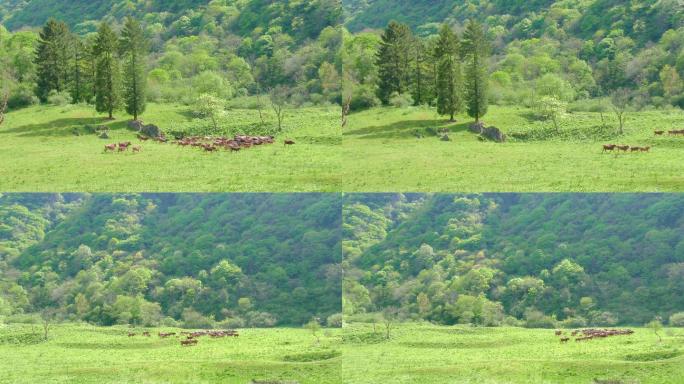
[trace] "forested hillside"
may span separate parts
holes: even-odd
[[[684,51],[681,42],[684,35],[684,8],[678,0],[624,1],[602,0],[580,1],[421,1],[349,0],[344,2],[347,17],[346,27],[355,34],[348,36],[343,50],[348,92],[353,95],[350,109],[358,110],[382,104],[403,105],[435,105],[439,86],[436,77],[440,71],[437,47],[441,24],[445,23],[459,35],[463,34],[469,19],[483,23],[491,52],[486,64],[489,74],[487,98],[494,104],[533,107],[537,119],[550,120],[549,116],[566,116],[567,112],[610,112],[612,103],[626,105],[630,111],[648,108],[665,108],[684,105],[681,95],[684,72]],[[406,83],[400,93],[405,96],[390,103],[382,96],[383,65],[386,61],[376,61],[375,57],[383,46],[401,45],[406,57],[396,59],[403,63],[396,72]],[[396,37],[386,34],[393,26],[387,27],[383,41],[377,32],[394,19],[411,30]]]
[[[425,319],[443,324],[472,323],[485,325],[522,324],[533,327],[554,327],[560,323],[569,326],[630,324],[643,324],[658,316],[664,319],[684,309],[684,197],[675,195],[558,195],[427,195],[422,197],[395,195],[366,195],[353,197],[345,203],[343,244],[345,261],[344,308],[346,313],[353,314],[397,308],[404,318]]]
[[[144,325],[179,324],[191,327],[211,327],[218,323],[229,327],[289,325],[301,325],[315,316],[324,320],[341,311],[340,198],[336,195],[268,195],[256,194],[234,195],[10,195],[0,196],[0,315],[11,316],[56,310],[58,317],[104,325],[127,323]]]

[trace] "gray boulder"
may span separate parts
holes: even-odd
[[[144,125],[140,130],[141,133],[149,137],[157,138],[162,136],[162,133],[159,127],[153,124],[148,124],[150,125]]]
[[[449,135],[446,134],[444,135],[439,139],[444,142],[448,142],[452,140],[450,139]]]
[[[492,127],[488,127],[483,130],[481,134],[481,135],[490,140],[494,141],[498,143],[502,143],[506,141],[506,135],[499,129],[493,126]]]

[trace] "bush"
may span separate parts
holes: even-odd
[[[684,327],[684,312],[679,312],[681,313],[676,313],[669,317],[669,325],[675,327]]]
[[[183,328],[200,329],[209,329],[214,327],[214,321],[211,319],[204,316],[198,312],[190,308],[184,310],[182,314],[183,324]]]
[[[503,325],[511,327],[522,327],[524,324],[524,322],[512,316],[506,316],[504,320],[503,321]]]
[[[579,328],[586,327],[587,325],[587,320],[584,318],[580,316],[576,317],[571,317],[566,319],[561,323],[563,328]]]
[[[406,108],[413,105],[414,103],[412,96],[409,94],[399,94],[395,93],[391,96],[390,101],[390,105],[391,105],[398,108]]]
[[[55,106],[64,106],[72,103],[72,99],[71,95],[67,92],[58,92],[54,90],[50,92],[47,100],[48,104]]]
[[[341,328],[343,324],[343,315],[339,313],[331,315],[327,318],[326,323],[328,327],[335,328]]]
[[[530,308],[525,311],[524,318],[525,316],[525,327],[530,328],[556,328],[556,321],[552,317],[544,315],[541,311],[531,308]]]
[[[27,107],[38,104],[40,101],[34,94],[33,90],[32,90],[26,86],[21,86],[13,91],[12,91],[8,100],[8,109],[17,109]]]
[[[350,105],[350,111],[359,111],[372,108],[380,105],[380,100],[376,96],[371,88],[367,86],[359,87],[353,95]]]
[[[250,327],[261,328],[266,328],[275,326],[277,322],[276,318],[272,314],[265,312],[250,312],[248,315],[248,323]]]
[[[228,318],[222,321],[217,324],[219,328],[225,329],[229,329],[244,328],[245,326],[245,320],[239,317],[234,317],[236,318]]]

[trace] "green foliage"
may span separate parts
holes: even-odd
[[[542,195],[358,195],[346,202],[344,236],[345,260],[349,277],[344,280],[344,310],[349,314],[376,312],[393,307],[409,313],[409,318],[422,319],[445,324],[501,325],[507,315],[524,321],[525,326],[535,328],[552,328],[560,325],[613,326],[617,324],[642,324],[655,315],[669,315],[683,308],[681,276],[682,266],[673,251],[681,241],[682,212],[684,204],[680,196]],[[377,215],[388,221],[376,237],[357,236],[378,222]],[[403,215],[395,215],[399,207],[412,207]]]
[[[146,107],[146,89],[147,81],[146,68],[147,44],[141,24],[132,17],[128,17],[121,34],[120,48],[124,63],[124,93],[123,97],[126,110],[127,113],[133,116],[134,120],[138,120],[138,116],[144,112]]]
[[[310,195],[118,195],[70,196],[68,202],[60,195],[39,195],[35,197],[9,194],[0,197],[0,213],[5,224],[0,230],[2,252],[0,271],[16,268],[18,273],[0,276],[0,298],[10,303],[9,314],[56,308],[63,319],[80,320],[103,325],[122,324],[155,326],[169,316],[190,328],[210,328],[225,320],[253,327],[269,327],[277,325],[302,324],[313,316],[324,319],[340,312],[341,279],[339,245],[341,208],[338,196]]]
[[[490,49],[482,25],[471,19],[467,24],[463,36],[462,49],[465,60],[465,99],[466,109],[469,116],[474,118],[477,123],[487,113],[488,107],[488,75],[487,62]]]
[[[379,46],[377,54],[376,64],[378,68],[378,88],[377,93],[380,100],[385,104],[389,104],[393,94],[402,94],[408,91],[410,80],[410,48],[413,38],[409,26],[395,22],[390,22],[381,37],[382,40]]]
[[[436,44],[435,53],[435,59],[438,64],[438,69],[436,77],[437,91],[437,112],[441,115],[448,115],[453,122],[455,115],[460,112],[463,103],[462,92],[462,73],[459,54],[459,42],[457,36],[448,25],[444,24],[441,28],[439,38]]]
[[[121,79],[120,75],[120,65],[118,53],[119,44],[117,36],[108,23],[103,22],[100,26],[93,50],[95,58],[95,96],[96,110],[99,112],[104,112],[108,113],[109,119],[113,118],[113,111],[120,106],[120,83]]]

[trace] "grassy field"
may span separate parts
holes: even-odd
[[[50,106],[39,106],[11,112],[0,129],[0,191],[7,192],[73,191],[82,192],[206,192],[321,192],[340,190],[339,170],[340,166],[339,148],[341,140],[337,108],[305,108],[287,111],[284,131],[273,145],[258,147],[236,153],[225,151],[214,153],[167,144],[145,142],[141,153],[104,154],[104,144],[130,140],[139,145],[134,132],[127,128],[126,122],[129,118],[120,112],[116,121],[107,121],[88,106],[69,105],[64,107]],[[151,104],[142,118],[146,123],[156,124],[167,132],[190,122],[192,118],[189,108],[184,106]],[[259,122],[257,110],[234,109],[228,112],[227,124],[244,127]],[[110,126],[110,139],[100,139],[94,134],[87,134],[84,125],[101,125]],[[297,144],[286,148],[282,143],[286,139],[295,140]]]
[[[582,384],[667,384],[680,383],[684,374],[684,329],[662,331],[663,341],[659,342],[652,330],[636,329],[635,335],[561,344],[553,330],[534,330],[515,328],[440,327],[431,325],[411,324],[396,325],[390,341],[383,340],[382,335],[374,335],[372,325],[355,323],[344,327],[344,359],[342,363],[344,382],[351,384],[391,382],[435,384],[440,383],[532,384],[543,383]],[[378,324],[378,333],[383,333],[384,327]]]
[[[246,329],[240,331],[240,337],[214,339],[202,337],[196,347],[181,347],[177,338],[160,339],[157,332],[181,331],[173,329],[151,329],[152,337],[128,337],[129,328],[120,327],[104,328],[79,325],[56,325],[47,342],[42,341],[41,326],[35,326],[35,335],[29,325],[0,326],[0,383],[224,383],[249,384],[252,380],[288,383],[340,383],[340,330],[324,330],[318,346],[310,332],[302,329]]]
[[[379,108],[351,115],[348,127],[344,130],[342,151],[343,163],[341,175],[346,191],[355,192],[454,192],[674,192],[684,191],[684,137],[654,136],[654,130],[684,129],[684,114],[680,111],[648,111],[629,114],[624,135],[618,137],[615,119],[611,113],[604,116],[607,127],[603,129],[599,113],[572,113],[564,120],[559,134],[545,135],[540,133],[549,132],[551,123],[534,119],[530,110],[510,107],[492,107],[484,120],[486,124],[496,126],[508,134],[510,140],[502,144],[482,141],[467,129],[472,120],[461,115],[453,125],[430,109],[419,107],[405,109]],[[615,155],[602,153],[602,145],[610,143],[652,147],[651,153],[640,153]],[[442,142],[435,133],[441,129],[449,129],[451,142]]]

